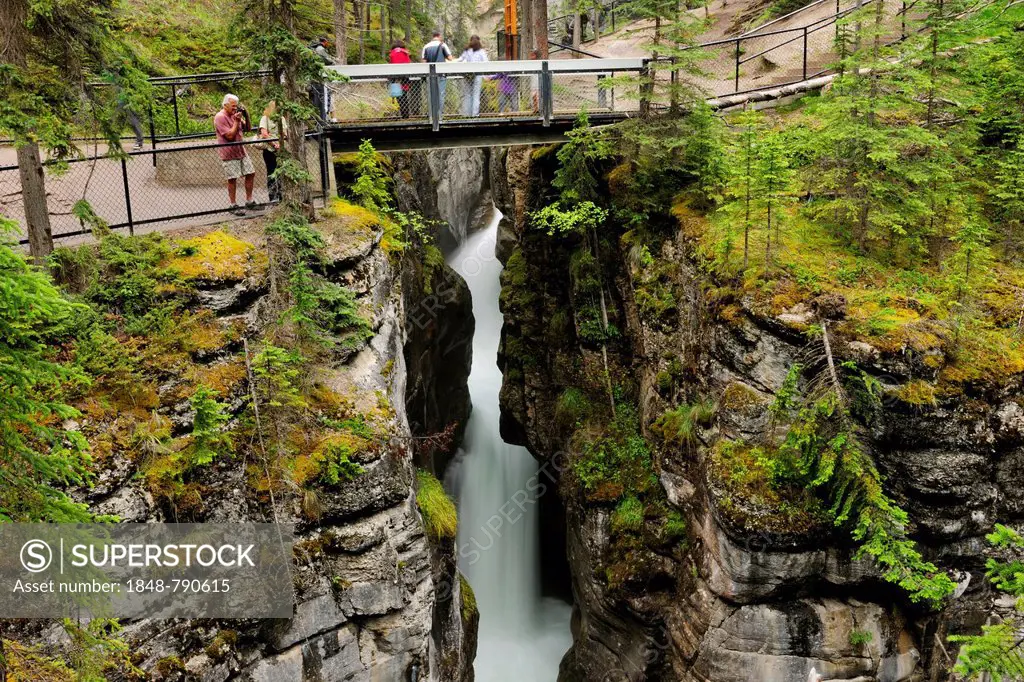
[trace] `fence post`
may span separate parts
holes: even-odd
[[[326,139],[322,127],[319,132],[318,142],[320,166],[322,196],[325,209],[329,204],[330,199],[329,194],[330,187],[329,176],[330,166],[327,151]]]
[[[740,53],[741,55],[740,39],[736,39],[735,56],[735,63],[734,92],[739,92],[740,70]]]
[[[808,28],[806,24],[803,28],[803,48],[802,71],[803,76],[802,80],[807,80],[807,71],[808,49]]]
[[[154,152],[152,155],[152,161],[154,168],[157,164],[157,160],[155,151],[157,144],[155,129],[154,111],[152,103],[149,104],[149,123],[151,143]]]
[[[439,131],[442,105],[440,101],[440,89],[435,64],[431,63],[429,67],[428,84],[428,108],[429,116],[433,131]]]
[[[553,85],[551,75],[549,69],[548,60],[542,61],[542,70],[540,76],[540,84],[539,103],[542,116],[542,122],[544,127],[550,126],[553,109]]]
[[[128,177],[126,159],[122,156],[121,161],[123,185],[127,218],[130,236],[134,236],[134,229]]]
[[[175,131],[176,137],[181,135],[180,131],[178,103],[176,91],[176,85],[172,83],[170,86],[174,113]]]

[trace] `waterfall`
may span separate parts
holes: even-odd
[[[459,513],[459,566],[474,589],[480,613],[479,645],[475,663],[476,682],[508,682],[524,680],[555,682],[560,659],[571,644],[570,606],[561,600],[541,597],[539,561],[539,533],[538,494],[556,494],[551,481],[538,473],[538,464],[525,448],[504,443],[500,437],[498,395],[503,377],[496,363],[502,320],[498,307],[500,263],[494,255],[499,215],[497,211],[486,229],[473,233],[449,258],[449,264],[468,282],[476,324],[469,387],[473,407],[462,448],[452,466],[448,484],[457,494]]]

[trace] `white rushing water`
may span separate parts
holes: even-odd
[[[474,589],[480,613],[479,643],[475,664],[477,682],[555,682],[560,659],[571,644],[569,605],[560,600],[540,596],[538,494],[555,494],[549,480],[538,476],[538,465],[525,448],[507,444],[500,439],[498,392],[503,378],[496,363],[502,320],[498,306],[500,263],[494,255],[499,213],[486,228],[473,234],[449,259],[449,264],[466,280],[471,292],[476,324],[469,387],[473,407],[460,453],[451,468],[450,484],[457,491],[459,514],[459,566]]]

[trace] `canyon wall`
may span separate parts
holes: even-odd
[[[601,265],[609,326],[619,333],[604,345],[587,340],[585,305],[574,282],[579,266],[572,249],[526,224],[525,214],[548,203],[555,162],[552,148],[515,147],[493,153],[495,196],[504,197],[506,259],[502,296],[505,323],[500,361],[504,370],[502,435],[559,469],[568,530],[567,550],[575,595],[574,645],[563,660],[559,681],[679,680],[687,682],[804,681],[812,667],[827,680],[947,680],[955,651],[948,634],[976,631],[999,602],[984,575],[984,535],[995,523],[1021,520],[1024,495],[1020,480],[1024,420],[1019,381],[973,385],[960,394],[919,401],[908,388],[935,383],[937,360],[892,348],[880,348],[830,331],[835,363],[851,360],[879,384],[883,398],[861,436],[883,475],[885,489],[910,515],[912,533],[920,548],[958,583],[955,595],[939,612],[911,602],[866,558],[858,559],[850,534],[823,520],[806,491],[781,493],[741,473],[756,465],[747,451],[727,445],[761,438],[781,428],[769,412],[793,365],[809,361],[808,324],[818,323],[842,330],[845,301],[826,298],[790,302],[782,313],[773,313],[724,293],[698,268],[686,235],[697,216],[681,210],[675,235],[661,241],[648,268],[658,278],[640,279],[628,246],[611,237],[601,242]],[[591,396],[614,394],[619,417],[634,408],[639,432],[650,446],[650,483],[646,483],[644,516],[627,532],[615,527],[622,491],[607,483],[591,489],[577,463],[598,427],[573,417],[573,389],[583,386]],[[701,400],[714,402],[714,417],[694,426],[688,442],[671,442],[658,433],[658,418],[672,407]],[[671,300],[673,305],[651,306],[653,300]],[[515,186],[514,196],[497,188]]]

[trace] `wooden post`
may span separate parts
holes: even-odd
[[[346,4],[347,0],[333,0],[334,13],[335,51],[338,64],[347,64],[347,17]]]

